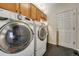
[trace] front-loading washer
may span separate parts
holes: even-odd
[[[17,17],[18,14],[17,14],[13,12],[2,9],[0,9],[0,55],[15,56],[33,56],[34,54],[34,41],[33,34],[34,36],[33,29],[33,24],[32,20],[31,22],[27,20],[25,20],[25,17],[21,17],[20,21]]]
[[[44,24],[46,23],[36,22],[35,21],[36,27],[35,25],[36,29],[36,33],[35,31],[36,35],[35,33],[36,37],[36,40],[35,38],[36,42],[36,50],[35,48],[36,54],[35,52],[36,56],[41,56],[46,52],[47,40],[47,33],[48,35],[47,29],[47,25]]]

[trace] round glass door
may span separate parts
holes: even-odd
[[[15,22],[10,22],[4,26],[2,28],[0,32],[0,49],[5,52],[8,53],[15,53],[19,52],[23,50],[27,47],[28,47],[30,43],[32,40],[32,34],[31,29],[28,24],[27,24],[23,22],[17,21],[13,21]]]
[[[47,33],[46,28],[44,26],[40,26],[40,27],[38,31],[38,36],[41,41],[45,40]]]

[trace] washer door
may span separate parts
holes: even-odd
[[[41,25],[38,31],[38,36],[41,41],[45,40],[45,39],[47,35],[47,31],[45,26]]]
[[[16,53],[21,51],[27,47],[28,47],[31,42],[33,38],[32,37],[32,31],[28,24],[25,23],[21,21],[12,21],[14,22],[10,22],[3,26],[0,31],[0,49],[5,52],[8,53]],[[26,51],[26,53],[27,53],[27,52]]]

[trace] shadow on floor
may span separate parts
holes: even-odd
[[[58,46],[51,44],[47,44],[47,50],[45,54],[43,55],[46,56],[79,56],[74,53],[75,50],[68,48],[60,46]]]

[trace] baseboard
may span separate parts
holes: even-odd
[[[56,45],[56,43],[47,42],[50,44],[52,44]]]

